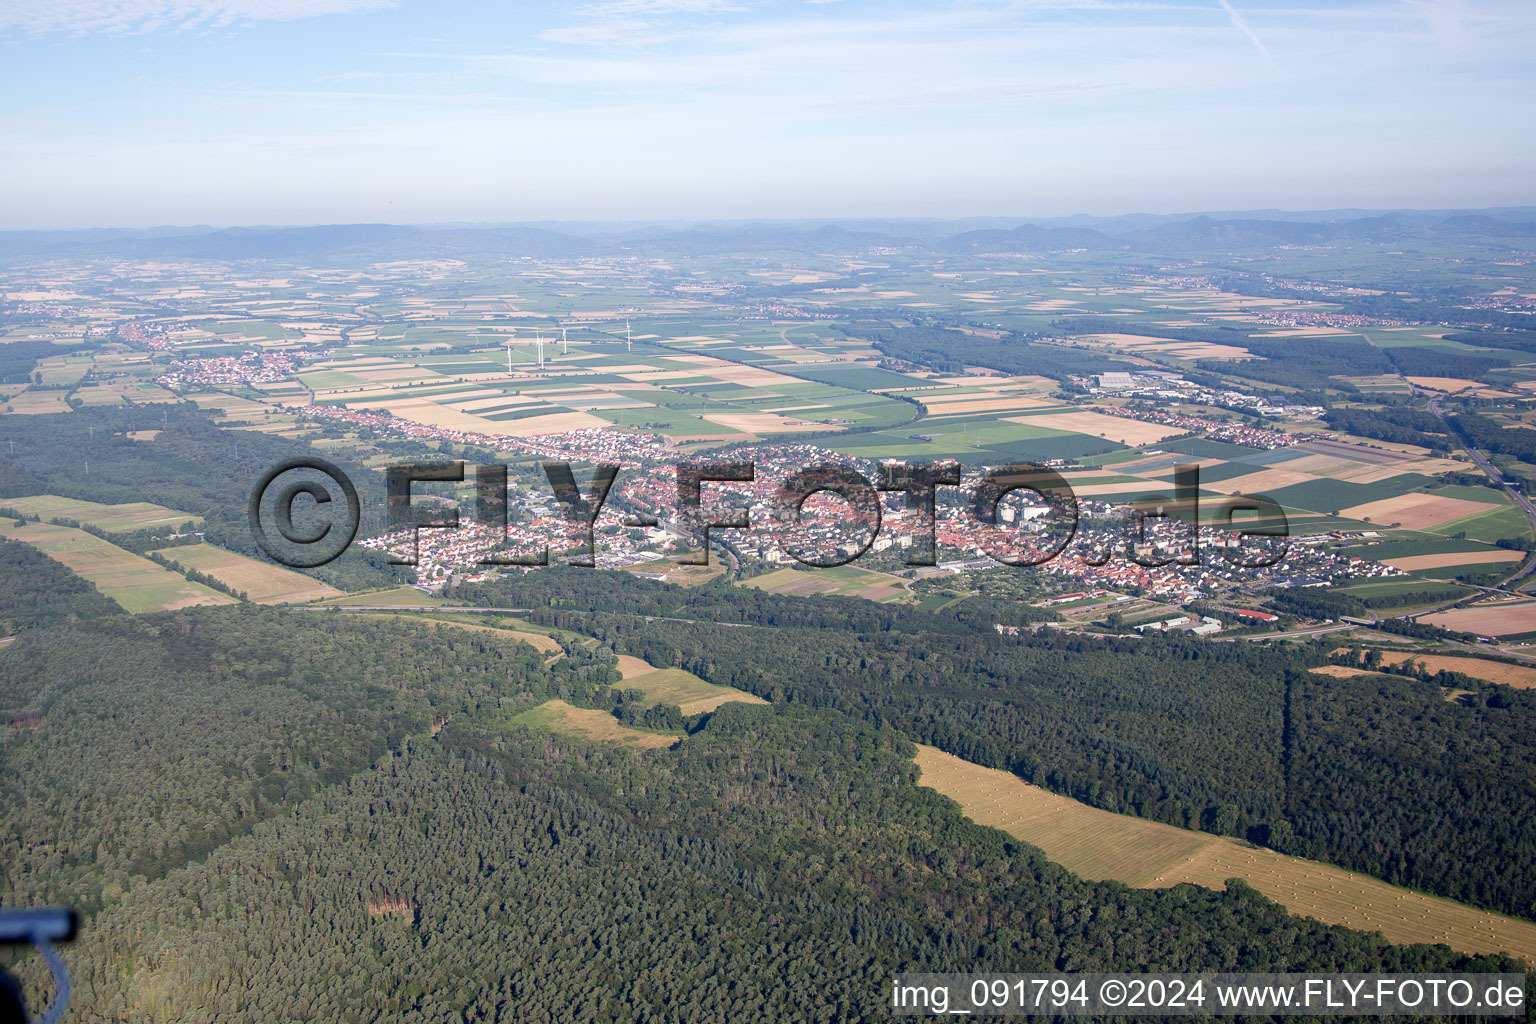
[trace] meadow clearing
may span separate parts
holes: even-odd
[[[905,581],[888,574],[861,569],[851,565],[809,571],[792,568],[784,568],[742,581],[740,585],[777,594],[804,596],[811,594],[828,594],[842,596],[856,596],[880,602],[909,597]]]
[[[563,650],[558,641],[550,635],[482,622],[474,622],[453,614],[432,614],[426,611],[421,612],[399,613],[368,611],[349,612],[340,610],[339,614],[370,618],[381,618],[402,621],[443,625],[475,632],[485,632],[526,643],[543,654],[559,655]]]
[[[642,690],[649,702],[676,705],[685,716],[711,712],[729,701],[766,706],[768,702],[754,695],[729,687],[712,684],[685,670],[674,668],[657,669],[636,656],[619,655],[619,667],[623,680],[619,687]]]
[[[511,718],[511,724],[538,731],[542,731],[619,744],[639,749],[655,749],[672,747],[683,738],[679,735],[659,733],[632,729],[623,725],[610,713],[594,709],[579,708],[559,699],[553,699]]]

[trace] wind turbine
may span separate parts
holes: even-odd
[[[567,355],[568,353],[566,334],[567,329],[565,325],[562,324],[560,329],[561,331],[561,338],[562,356]]]
[[[512,350],[511,339],[509,338],[506,346],[507,360],[507,371],[510,376],[513,373],[512,360]]]
[[[626,317],[626,351],[631,351],[632,347],[630,321]]]
[[[544,368],[544,344],[541,331],[536,336],[538,365],[541,370]]]

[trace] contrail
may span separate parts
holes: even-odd
[[[1228,0],[1218,0],[1221,7],[1226,11],[1233,25],[1249,39],[1262,56],[1267,67],[1272,66],[1272,59],[1269,52],[1259,37],[1238,11],[1234,8]]]

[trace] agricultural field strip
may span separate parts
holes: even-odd
[[[1295,914],[1367,931],[1380,931],[1393,943],[1440,942],[1470,953],[1506,952],[1536,964],[1536,924],[1392,886],[1380,880],[1325,864],[1290,857],[1235,840],[1100,810],[1031,785],[1008,772],[982,767],[921,744],[916,759],[923,784],[957,801],[968,817],[983,825],[997,827],[1041,849],[1049,859],[1090,880],[1112,879],[1146,889],[1187,883],[1220,889],[1227,878],[1239,877]]]
[[[264,604],[301,602],[338,597],[342,592],[316,579],[280,566],[264,562],[206,543],[159,549],[157,554],[190,570],[205,573],[238,593],[243,591],[251,601]]]
[[[102,594],[112,599],[131,613],[171,610],[200,605],[235,603],[235,599],[189,580],[183,576],[79,529],[33,522],[19,528],[7,520],[0,520],[0,536],[29,543],[95,585]]]

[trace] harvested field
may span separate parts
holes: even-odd
[[[296,603],[342,596],[340,591],[314,578],[284,567],[256,560],[207,543],[161,549],[158,553],[168,560],[210,576],[238,593],[243,592],[251,601],[261,604]]]
[[[1499,507],[1497,503],[1472,501],[1467,499],[1418,493],[1414,493],[1365,503],[1341,510],[1341,517],[1383,524],[1400,524],[1404,529],[1424,530],[1437,525]]]
[[[1386,465],[1366,466],[1358,469],[1325,474],[1336,479],[1363,484],[1377,483],[1402,474],[1413,473],[1424,475],[1432,475],[1463,470],[1463,464],[1447,459],[1424,459],[1418,461]]]
[[[515,716],[511,722],[532,729],[620,744],[640,749],[654,749],[671,747],[681,740],[681,736],[637,730],[626,727],[609,713],[594,709],[578,708],[562,700],[554,699]]]
[[[1342,665],[1326,665],[1309,669],[1310,673],[1336,678],[1350,678],[1365,675],[1372,675],[1379,674],[1370,670]]]
[[[1463,631],[1490,636],[1502,636],[1536,631],[1536,603],[1527,602],[1513,605],[1493,606],[1475,606],[1455,609],[1424,616],[1418,620],[1447,629]]]
[[[1161,888],[1188,882],[1219,890],[1228,878],[1239,877],[1295,914],[1367,931],[1380,931],[1394,943],[1440,942],[1469,953],[1506,952],[1536,964],[1536,925],[1397,887],[1365,875],[1280,854],[1239,841],[1097,809],[1035,787],[1007,772],[982,767],[921,744],[916,759],[923,784],[957,801],[971,820],[1000,829],[1040,848],[1049,859],[1088,879],[1112,879],[1143,888]]]
[[[1303,442],[1295,446],[1294,450],[1333,455],[1337,458],[1376,465],[1382,465],[1409,461],[1418,457],[1393,451],[1336,441],[1318,439]]]
[[[1448,671],[1462,674],[1494,683],[1522,689],[1536,689],[1536,666],[1519,665],[1480,658],[1445,655],[1382,651],[1382,663],[1393,666],[1412,661],[1420,662],[1429,672]],[[1338,648],[1335,653],[1346,649]]]
[[[1442,392],[1452,393],[1474,388],[1483,388],[1482,382],[1450,377],[1407,377],[1406,380],[1421,388]]]
[[[71,408],[65,400],[64,393],[59,391],[26,391],[5,401],[4,410],[13,414],[26,415],[65,413],[72,412]]]
[[[1010,422],[1103,438],[1133,446],[1152,443],[1186,432],[1181,429],[1088,411],[1049,413],[1030,416],[1004,417]]]
[[[38,495],[23,497],[0,499],[0,504],[46,520],[57,518],[69,519],[110,533],[129,532],[163,526],[198,525],[203,522],[202,517],[146,502],[139,502],[111,505],[50,495]]]
[[[1449,567],[1518,562],[1524,558],[1524,553],[1517,551],[1494,550],[1490,551],[1456,552],[1405,557],[1385,560],[1384,564],[1406,571]]]
[[[1269,469],[1222,481],[1215,482],[1205,485],[1212,489],[1223,493],[1248,495],[1262,493],[1301,483],[1315,482],[1318,478],[1308,473],[1295,472],[1288,469]]]
[[[36,523],[17,528],[9,519],[0,522],[0,536],[29,543],[95,585],[99,591],[132,613],[171,610],[202,605],[236,604],[235,599],[189,580],[180,575],[98,537],[75,528]]]

